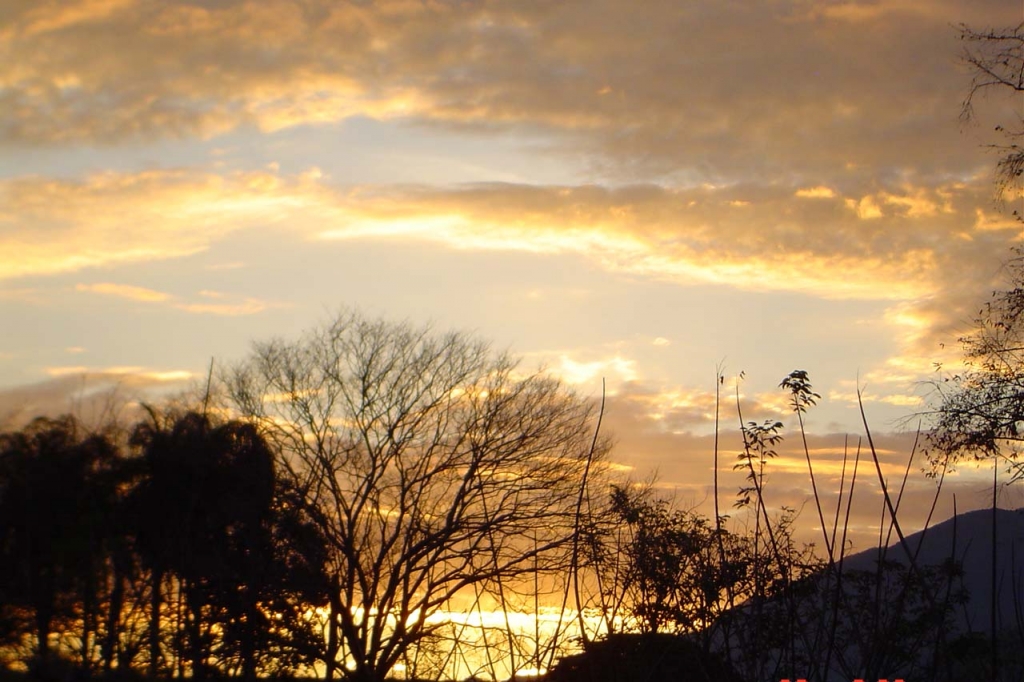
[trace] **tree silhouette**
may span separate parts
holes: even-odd
[[[1004,459],[1019,479],[1024,476],[1024,468],[1016,461],[1024,435],[1024,251],[1018,246],[1006,267],[1008,285],[994,293],[975,318],[974,330],[962,338],[966,370],[937,382],[931,439],[933,463],[945,466],[963,457]],[[964,45],[961,59],[971,69],[972,77],[960,116],[965,120],[974,120],[976,115],[974,106],[980,95],[1009,94],[1017,105],[1024,90],[1024,25],[1024,21],[1013,28],[978,30],[963,24],[958,28]],[[1024,110],[1014,105],[1013,122],[1002,121],[994,128],[1006,138],[1006,144],[994,146],[1001,156],[997,166],[997,182],[1001,198],[1020,198],[1021,179],[1024,174],[1024,151],[1019,142],[1024,133]],[[1024,219],[1016,209],[1017,219]]]
[[[82,665],[87,668],[91,662],[89,650],[97,633],[106,571],[106,549],[118,492],[118,451],[104,435],[85,435],[72,417],[55,419],[37,419],[21,431],[0,435],[0,600],[8,614],[14,613],[25,624],[30,620],[35,642],[35,665],[46,670],[51,654],[50,639],[58,622],[77,629]]]
[[[312,633],[301,611],[322,601],[323,587],[307,530],[305,538],[290,536],[309,528],[286,504],[278,505],[273,450],[252,425],[234,421],[215,426],[206,415],[195,412],[163,419],[153,411],[150,420],[137,426],[131,442],[141,450],[146,473],[132,492],[132,509],[139,521],[136,532],[138,550],[150,573],[150,671],[161,669],[162,635],[167,629],[162,608],[166,580],[173,578],[181,606],[175,640],[179,651],[179,669],[186,663],[193,677],[202,679],[211,668],[237,672],[251,680],[262,670],[281,672],[311,660]]]
[[[281,447],[280,466],[301,494],[301,505],[326,541],[331,582],[328,632],[327,677],[339,672],[350,679],[380,681],[403,656],[438,632],[437,612],[465,588],[497,589],[530,573],[568,566],[578,490],[591,445],[591,405],[542,374],[522,375],[509,357],[491,354],[485,345],[458,334],[434,335],[428,330],[370,320],[349,313],[296,342],[274,341],[257,345],[252,358],[229,375],[227,384],[235,407]]]
[[[994,148],[1001,154],[997,167],[997,183],[1001,196],[1010,196],[1015,188],[1019,188],[1021,178],[1024,173],[1024,150],[1019,141],[1024,135],[1024,113],[1019,106],[1020,93],[1024,93],[1024,21],[1015,27],[1001,29],[983,30],[974,29],[964,24],[959,25],[960,37],[964,45],[961,60],[972,70],[972,79],[962,107],[961,118],[966,121],[976,119],[975,103],[979,96],[990,92],[1010,94],[1016,98],[1014,109],[1015,121],[1001,123],[995,126],[996,131],[1001,133],[1007,142]],[[1014,211],[1015,216],[1021,217],[1018,211]]]
[[[716,529],[708,519],[691,511],[674,508],[669,500],[657,496],[651,486],[612,485],[609,505],[588,544],[589,565],[600,573],[598,581],[603,587],[602,610],[608,633],[620,630],[644,634],[667,633],[696,636],[705,649],[709,649],[713,623],[729,607],[728,590],[743,591],[750,571],[748,551],[743,539],[724,529]],[[719,540],[728,553],[724,556],[719,554]]]
[[[964,347],[965,370],[949,377],[935,385],[938,401],[934,414],[934,429],[930,432],[931,456],[936,465],[953,463],[962,458],[1002,458],[1021,475],[1017,458],[1024,439],[1024,261],[1019,257],[1007,265],[1010,283],[1006,289],[995,292],[976,317],[974,332],[960,339]]]
[[[1024,252],[1018,246],[1007,266],[1007,287],[994,293],[975,318],[973,331],[959,340],[963,344],[966,369],[937,383],[931,440],[933,464],[948,465],[963,457],[980,458],[1002,458],[1022,476],[1024,472],[1016,460],[1024,434]],[[1003,29],[977,30],[963,24],[958,28],[964,45],[961,59],[971,70],[972,78],[962,106],[961,119],[976,120],[975,103],[981,94],[1010,94],[1018,99],[1024,88],[1024,22],[1015,27]],[[1001,198],[1010,197],[1019,189],[1024,167],[1024,151],[1018,142],[1024,134],[1024,113],[1015,106],[1015,121],[998,123],[995,128],[1008,142],[995,147],[1000,154],[997,170],[997,183]]]

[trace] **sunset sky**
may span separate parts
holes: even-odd
[[[662,484],[695,503],[707,496],[716,373],[721,366],[731,401],[739,372],[746,420],[792,419],[777,383],[792,369],[806,369],[823,401],[808,414],[812,452],[824,473],[833,476],[846,434],[862,435],[856,388],[896,477],[914,437],[903,419],[925,409],[935,363],[958,359],[958,339],[999,279],[1022,227],[994,199],[994,125],[1011,123],[1022,102],[994,96],[980,101],[975,125],[958,121],[970,78],[955,25],[1014,27],[1023,19],[1020,0],[763,0],[284,1],[5,0],[0,8],[0,416],[9,420],[73,408],[95,391],[114,387],[136,399],[203,380],[212,357],[223,367],[244,357],[253,340],[295,336],[346,306],[377,316],[466,330],[522,357],[525,367],[544,365],[590,397],[609,382],[607,425],[617,444],[613,458],[642,478],[657,468]],[[775,500],[798,508],[807,496],[802,451],[778,463]],[[964,479],[960,507],[987,503],[977,484]],[[737,449],[734,432],[722,447],[730,461]],[[921,479],[913,503],[926,499],[930,483]],[[735,431],[735,409],[725,409],[722,422]]]

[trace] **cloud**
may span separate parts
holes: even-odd
[[[637,377],[635,360],[625,358],[620,355],[589,361],[576,360],[566,354],[562,354],[559,358],[556,366],[552,368],[553,372],[570,384],[592,384],[595,379],[609,377],[616,383],[632,381]]]
[[[102,294],[144,303],[159,303],[166,304],[175,309],[191,313],[225,316],[239,316],[255,314],[277,305],[260,299],[246,297],[240,298],[219,292],[203,290],[199,292],[199,296],[208,299],[214,299],[218,302],[186,302],[171,294],[137,286],[104,282],[92,284],[76,284],[76,291]]]
[[[76,284],[76,291],[104,294],[141,302],[165,302],[174,298],[170,294],[136,286],[104,282],[92,284]]]
[[[687,4],[581,0],[556,3],[341,3],[329,1],[241,0],[202,4],[85,0],[49,0],[6,9],[0,41],[0,139],[23,144],[108,143],[141,138],[208,137],[236,129],[277,130],[291,126],[337,122],[353,116],[400,119],[482,130],[542,130],[558,148],[592,155],[596,166],[619,175],[668,175],[699,180],[812,177],[822,183],[825,173],[837,181],[903,172],[911,164],[939,175],[962,169],[949,148],[966,149],[974,143],[956,138],[955,118],[965,84],[952,58],[958,50],[953,24],[963,20],[981,25],[1016,24],[1020,8],[995,0],[976,2],[823,3],[800,0],[757,4],[703,0]]]
[[[754,185],[669,189],[651,185],[554,187],[484,184],[453,188],[400,188],[361,193],[349,205],[354,220],[320,234],[324,239],[350,239],[376,235],[403,236],[446,243],[455,248],[518,250],[545,253],[580,253],[611,270],[682,283],[713,283],[760,291],[796,291],[826,298],[855,298],[898,301],[923,300],[954,278],[962,291],[965,278],[977,278],[976,291],[987,288],[989,263],[1003,255],[1016,236],[1008,231],[971,230],[964,222],[988,189],[954,182],[935,187],[906,184],[899,190],[853,197],[840,196],[793,202],[792,192],[776,186]],[[873,209],[870,221],[859,208],[868,199]]]
[[[133,366],[98,368],[90,368],[83,366],[56,366],[44,368],[44,373],[54,378],[67,377],[79,377],[84,381],[88,379],[108,380],[112,378],[123,380],[132,385],[146,385],[155,383],[186,381],[194,377],[192,372],[181,370],[160,371],[150,370],[137,366]]]
[[[517,251],[582,257],[609,272],[684,285],[711,284],[758,292],[794,292],[819,298],[892,301],[885,319],[870,322],[896,343],[901,357],[935,357],[943,341],[952,357],[956,339],[988,292],[1000,285],[997,263],[1019,239],[1013,224],[978,218],[978,208],[990,194],[985,182],[912,183],[848,195],[835,189],[832,196],[794,197],[802,185],[756,184],[668,188],[656,185],[600,185],[554,186],[487,183],[449,187],[411,186],[339,186],[326,177],[266,170],[222,173],[196,169],[94,174],[74,181],[26,177],[0,181],[0,281],[193,255],[252,231],[272,232],[284,245],[293,239],[421,241],[459,250]],[[255,314],[274,304],[247,296],[185,298],[124,283],[104,281],[79,284],[79,291],[172,306],[186,312],[225,315]],[[19,300],[39,297],[35,289],[11,289]],[[865,220],[860,209],[868,198],[878,215]]]
[[[40,382],[0,390],[0,431],[19,428],[30,420],[40,416],[54,417],[64,414],[73,414],[90,427],[106,426],[110,420],[119,420],[123,425],[138,416],[139,402],[156,402],[170,394],[183,391],[196,376],[191,372],[184,370],[165,370],[137,367],[92,368],[82,366],[47,367],[45,371],[50,378]]]
[[[1,279],[73,271],[84,268],[192,255],[244,229],[285,229],[304,238],[338,239],[401,238],[438,242],[457,249],[513,250],[557,254],[581,254],[609,270],[682,283],[712,283],[763,291],[798,291],[825,298],[920,300],[933,293],[955,262],[959,283],[981,263],[988,263],[1017,236],[1008,230],[972,229],[963,222],[964,214],[972,215],[984,189],[953,183],[936,188],[912,186],[871,199],[880,215],[865,222],[845,202],[865,200],[840,196],[793,203],[791,190],[763,185],[669,189],[648,184],[621,187],[482,184],[450,188],[412,187],[337,187],[322,179],[263,171],[244,173],[152,171],[137,173],[107,173],[66,181],[23,178],[0,182],[6,208],[0,215]]]
[[[176,309],[192,313],[234,317],[256,314],[276,305],[254,298],[246,298],[236,303],[178,303],[174,305]]]
[[[246,267],[245,263],[236,261],[234,262],[219,263],[206,266],[205,270],[212,271],[220,271],[237,270]]]
[[[169,170],[132,173],[95,173],[81,179],[63,180],[29,177],[0,180],[0,280],[77,271],[86,268],[181,257],[198,253],[242,228],[274,226],[302,207],[294,205],[306,198],[303,179],[294,179],[286,191],[277,175],[265,172],[221,174]]]
[[[401,113],[416,105],[417,92],[385,81],[375,87],[368,77],[383,55],[373,44],[411,13],[396,5],[395,10],[379,12],[349,4],[314,2],[306,10],[284,2],[231,2],[212,5],[153,5],[136,1],[104,2],[81,0],[77,2],[42,2],[8,10],[4,30],[0,35],[0,54],[7,56],[0,74],[4,115],[0,130],[4,138],[35,143],[62,143],[80,140],[107,142],[142,137],[208,136],[253,123],[266,130],[319,121],[336,121],[350,115]]]
[[[653,428],[673,433],[708,433],[714,425],[717,412],[721,420],[731,419],[735,423],[736,395],[736,379],[730,379],[723,385],[718,398],[713,390],[676,386],[660,386],[650,380],[631,380],[624,383],[608,396],[609,414],[619,412],[629,415],[631,419],[648,423]],[[782,394],[747,394],[740,391],[739,406],[746,421],[784,420],[791,416],[792,411],[788,404],[788,398]]]
[[[573,0],[557,3],[339,2],[268,0],[231,0],[215,3],[145,3],[140,0],[50,0],[0,9],[0,143],[23,150],[46,146],[92,148],[150,140],[213,137],[233,130],[258,145],[271,143],[256,133],[367,117],[470,134],[527,134],[530,144],[574,159],[597,184],[556,186],[483,184],[459,187],[336,187],[316,169],[288,176],[273,163],[257,171],[233,173],[194,169],[94,174],[77,179],[17,178],[0,181],[0,281],[195,255],[248,230],[273,228],[287,239],[413,239],[465,250],[509,250],[581,256],[612,273],[685,285],[718,284],[755,292],[794,292],[820,298],[890,300],[895,317],[884,322],[886,331],[898,330],[901,355],[910,357],[951,338],[996,279],[990,267],[1017,238],[1015,224],[986,209],[992,192],[981,172],[992,162],[976,151],[981,129],[961,135],[955,121],[966,78],[956,64],[956,22],[993,26],[1018,22],[1019,8],[1002,0],[900,0],[886,3],[791,0],[749,6],[732,0],[680,3]],[[252,314],[262,301],[202,299],[165,301],[195,314]]]
[[[831,188],[823,186],[815,186],[817,187],[802,188],[797,190],[795,194],[796,197],[805,198],[821,198],[830,199],[834,197],[835,193]]]

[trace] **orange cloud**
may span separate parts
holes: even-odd
[[[947,258],[935,236],[964,230],[960,217],[976,194],[961,188],[939,189],[951,208],[931,216],[911,211],[891,215],[868,227],[830,201],[790,204],[790,193],[766,187],[669,189],[651,186],[605,187],[546,187],[493,184],[450,189],[418,188],[338,188],[319,179],[268,172],[219,174],[170,171],[90,176],[82,181],[50,181],[32,178],[0,181],[0,193],[9,199],[3,219],[15,228],[0,237],[0,278],[71,271],[85,267],[184,256],[199,252],[241,230],[284,225],[298,234],[330,239],[403,237],[443,243],[453,248],[581,254],[611,270],[684,283],[709,282],[747,289],[801,291],[828,298],[916,299],[934,290]],[[972,247],[978,258],[991,259],[992,246],[1007,243],[1003,232],[979,231]],[[160,294],[123,290],[102,292],[139,299]],[[732,205],[740,193],[754,213],[736,212]],[[956,258],[973,257],[956,243]],[[906,195],[921,203],[925,189]]]
[[[981,240],[966,252],[959,240],[951,243],[938,237],[963,232],[963,214],[972,210],[978,191],[955,185],[940,188],[910,187],[869,200],[857,214],[842,210],[842,200],[792,203],[791,194],[765,187],[666,189],[651,186],[605,187],[536,187],[517,185],[484,184],[451,190],[424,188],[362,194],[348,205],[352,218],[344,225],[321,232],[324,239],[351,239],[374,235],[403,236],[441,242],[457,248],[506,249],[548,253],[582,253],[610,269],[683,283],[708,282],[756,290],[800,291],[827,298],[918,300],[936,291],[936,284],[945,278],[946,259],[959,258],[965,266],[973,258],[986,263],[1008,243],[1004,236]],[[743,195],[753,212],[736,212],[732,203]],[[878,200],[894,208],[883,214]],[[875,218],[866,224],[857,216]]]
[[[143,302],[165,302],[174,298],[170,294],[136,286],[105,282],[93,284],[76,284],[76,291],[98,293]]]
[[[957,337],[955,329],[994,285],[992,262],[999,261],[1017,234],[976,223],[976,206],[988,196],[988,188],[956,182],[934,187],[907,184],[868,196],[881,214],[868,221],[845,207],[846,195],[795,198],[796,187],[756,185],[672,189],[653,185],[603,186],[535,186],[492,183],[443,188],[420,186],[386,187],[334,185],[321,175],[272,171],[221,173],[182,170],[98,174],[79,180],[14,179],[0,181],[0,220],[8,229],[0,232],[0,280],[68,272],[84,268],[189,256],[253,230],[274,230],[278,239],[401,239],[435,243],[459,250],[521,251],[583,257],[607,271],[683,285],[710,283],[746,290],[796,292],[824,299],[860,299],[893,301],[886,319],[874,321],[905,357],[934,357],[939,341]],[[225,315],[256,314],[273,304],[256,298],[201,295],[194,301],[120,282],[80,283],[79,291],[174,307],[185,312]],[[731,204],[741,197],[750,205],[738,209]]]
[[[816,187],[803,188],[796,191],[795,196],[802,198],[833,198],[836,194],[831,188],[823,186],[814,186]]]
[[[182,370],[150,370],[137,366],[132,366],[97,368],[91,368],[83,366],[56,366],[44,368],[44,373],[55,378],[74,376],[86,377],[90,376],[99,377],[125,377],[135,383],[147,383],[180,382],[187,381],[194,377],[193,372]]]
[[[406,119],[483,130],[544,130],[562,149],[599,156],[625,178],[646,174],[707,180],[793,176],[863,182],[878,168],[906,169],[910,163],[939,175],[950,169],[950,146],[965,151],[974,143],[956,138],[942,102],[960,102],[963,83],[950,57],[958,51],[951,25],[963,20],[989,26],[1018,21],[1016,15],[1000,16],[1000,8],[962,2],[816,3],[765,4],[747,8],[742,22],[722,3],[702,0],[682,9],[673,4],[577,0],[556,3],[340,3],[329,0],[250,0],[221,4],[144,3],[139,0],[49,0],[18,5],[6,12],[0,45],[0,139],[28,145],[210,136],[252,126],[267,132],[298,125],[337,122],[353,116]]]
[[[192,313],[226,316],[242,316],[256,314],[267,309],[273,305],[261,300],[252,298],[247,298],[237,303],[180,303],[173,305],[176,309]]]
[[[254,298],[245,298],[238,300],[231,300],[237,298],[220,292],[204,291],[199,292],[200,297],[218,299],[217,303],[203,302],[184,302],[170,294],[136,286],[111,283],[83,284],[76,284],[76,291],[103,294],[145,303],[165,303],[175,309],[191,313],[230,316],[253,315],[276,305]]]
[[[180,257],[198,253],[236,231],[258,225],[272,225],[302,208],[301,204],[310,198],[306,181],[297,178],[287,186],[273,173],[257,172],[222,175],[201,172],[169,171],[148,171],[137,173],[96,173],[79,180],[50,180],[33,176],[0,181],[0,252],[0,280],[35,275],[77,271],[83,268]]]
[[[598,378],[607,377],[613,379],[616,383],[632,381],[636,378],[636,362],[620,355],[591,361],[578,361],[566,354],[562,354],[552,371],[570,384],[591,384]]]

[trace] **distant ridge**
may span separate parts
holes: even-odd
[[[748,601],[731,612],[730,648],[726,648],[720,633],[713,646],[719,651],[728,651],[733,665],[750,680],[806,679],[815,682],[848,682],[852,679],[896,679],[959,682],[994,679],[989,675],[991,628],[992,509],[982,509],[961,514],[906,537],[906,545],[933,591],[930,598],[914,587],[906,601],[900,596],[916,582],[907,576],[908,554],[898,540],[885,548],[874,548],[845,557],[841,563],[843,600],[839,604],[834,622],[828,616],[835,604],[836,578],[825,569],[816,577],[810,576],[802,581],[803,596],[796,596],[797,620],[811,625],[789,640],[777,640],[751,655],[742,634],[745,619],[754,617],[753,605]],[[1024,628],[1024,508],[996,511],[997,630],[1001,642],[1015,641]],[[1024,681],[1024,653],[1019,646],[1000,644],[1001,680]],[[765,613],[774,608],[774,623],[788,622],[784,594],[764,601]],[[926,570],[944,565],[952,557],[961,564],[962,574],[947,582],[944,571]],[[940,608],[945,602],[953,607],[949,621],[939,621],[928,603],[933,597]],[[829,623],[834,623],[836,639],[830,640]],[[882,557],[887,567],[879,576],[878,565]],[[969,596],[964,604],[957,598],[964,591]],[[787,651],[784,641],[793,642]]]
[[[918,564],[922,566],[938,566],[952,555],[963,564],[963,584],[969,594],[968,604],[957,613],[957,626],[964,632],[991,632],[990,612],[992,549],[992,508],[965,512],[905,538],[912,555],[916,553]],[[997,615],[999,630],[1024,624],[1024,507],[1014,510],[996,509],[996,526]],[[879,549],[874,548],[846,557],[843,562],[844,571],[856,570],[875,571],[880,554]],[[899,540],[884,550],[885,560],[908,564],[908,556]]]

